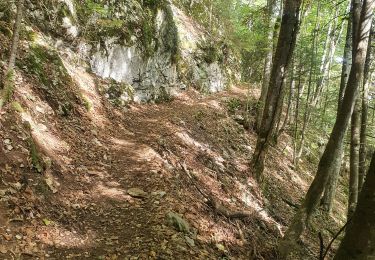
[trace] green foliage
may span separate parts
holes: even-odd
[[[148,8],[155,10],[165,7],[166,3],[166,0],[143,0],[143,5]]]
[[[116,82],[115,80],[111,80],[109,84],[109,86],[106,92],[108,96],[108,98],[112,104],[118,107],[126,106],[129,103],[134,99],[134,91],[133,87],[125,83]]]
[[[144,20],[142,24],[142,32],[141,41],[143,45],[144,51],[144,55],[147,57],[151,56],[154,52],[155,50],[155,46],[153,46],[153,44],[155,41],[154,37],[155,31],[155,29],[153,23],[149,21],[145,20]]]
[[[155,103],[160,103],[169,102],[173,100],[173,97],[167,92],[166,88],[162,86],[163,87],[160,87],[158,92],[154,98],[152,99],[155,100]]]
[[[178,30],[176,25],[173,19],[173,13],[171,9],[170,5],[164,5],[163,11],[164,10],[166,14],[166,20],[167,24],[165,30],[163,34],[163,42],[166,49],[168,51],[172,54],[172,63],[177,63],[180,58],[180,52],[178,47],[179,43],[178,34]]]
[[[229,112],[231,113],[235,113],[237,110],[241,109],[242,105],[242,101],[240,99],[236,98],[230,98],[227,102],[226,104]]]

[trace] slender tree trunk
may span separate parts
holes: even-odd
[[[339,92],[337,114],[341,110],[341,106],[346,87],[347,82],[351,67],[352,59],[352,52],[353,14],[358,12],[358,10],[354,10],[354,8],[358,9],[361,7],[355,4],[355,0],[352,0],[348,9],[350,10],[348,18],[347,29],[347,35],[346,35],[344,52],[343,63],[341,74],[340,87]],[[327,184],[325,185],[324,194],[321,201],[322,209],[329,214],[330,214],[335,196],[337,184],[339,179],[340,169],[342,164],[343,152],[344,152],[343,143],[341,143],[339,149],[339,155],[334,165],[337,167],[333,169],[332,174],[328,178]],[[360,19],[357,15],[355,19]]]
[[[294,73],[295,69],[293,64],[291,72],[291,76],[289,86],[288,101],[287,108],[286,112],[285,117],[282,124],[280,124],[282,125],[278,124],[278,128],[277,133],[278,131],[276,138],[277,138],[282,134],[286,127],[290,118],[290,116],[292,108],[292,100],[294,95],[295,85]],[[280,123],[280,121],[278,122]]]
[[[19,36],[21,27],[23,10],[24,0],[18,0],[17,5],[17,12],[16,19],[14,24],[12,42],[9,59],[8,65],[4,75],[3,88],[0,92],[0,110],[5,103],[9,100],[12,94],[14,86],[14,69],[17,53],[19,41]]]
[[[372,58],[371,47],[372,40],[373,34],[373,23],[372,25],[371,34],[369,40],[364,71],[363,83],[362,94],[361,125],[360,138],[359,163],[359,176],[358,187],[359,191],[361,191],[364,181],[366,169],[367,139],[366,135],[367,135],[368,108],[368,94],[370,74],[371,58]]]
[[[339,91],[338,106],[338,110],[340,110],[343,99],[344,94],[351,67],[352,61],[352,34],[353,22],[352,15],[353,11],[351,11],[349,17],[348,16],[347,30],[346,34],[344,51],[343,60],[343,64],[342,68],[340,86]],[[352,0],[351,8],[354,8],[353,3],[354,1]]]
[[[357,203],[358,197],[358,182],[359,172],[358,174],[359,168],[359,152],[360,130],[360,104],[359,99],[357,99],[353,112],[351,120],[351,131],[350,154],[350,171],[349,184],[349,188],[348,219],[351,216],[355,209]]]
[[[346,233],[340,245],[334,258],[334,260],[352,259],[375,259],[375,217],[375,153],[372,158],[366,181],[360,194],[357,207],[346,230]]]
[[[335,29],[338,17],[337,14],[339,9],[337,6],[334,15],[335,19],[331,22],[329,24],[326,39],[324,43],[324,51],[322,57],[319,73],[319,76],[316,84],[312,102],[312,106],[315,107],[318,102],[320,95],[322,87],[323,87],[324,81],[328,72],[329,66],[329,61],[330,53],[332,52],[331,48],[332,46],[334,33],[333,32]]]
[[[338,156],[340,156],[340,147],[342,144],[346,130],[348,126],[353,110],[354,105],[357,95],[359,84],[363,75],[365,59],[367,51],[368,41],[375,0],[364,0],[363,6],[361,11],[360,28],[357,33],[356,41],[353,49],[355,54],[346,89],[341,109],[338,113],[335,123],[328,142],[318,166],[317,172],[302,204],[299,208],[283,238],[279,245],[281,258],[288,258],[298,245],[298,240],[305,229],[317,207],[329,178],[336,166]]]
[[[302,68],[302,64],[300,64],[298,80],[297,91],[296,103],[294,124],[294,136],[293,159],[293,163],[296,167],[297,163],[297,144],[298,126],[299,109],[300,105],[301,93],[302,86],[301,88]]]
[[[268,43],[267,52],[265,58],[263,76],[263,80],[262,84],[261,93],[258,103],[258,107],[256,125],[257,130],[259,131],[263,114],[264,107],[266,100],[269,85],[272,66],[272,62],[274,50],[274,38],[277,33],[275,25],[277,18],[276,12],[277,4],[277,0],[267,0],[267,15],[269,20],[267,41]]]
[[[303,152],[304,146],[305,136],[308,123],[310,119],[311,106],[310,101],[312,94],[312,88],[313,76],[315,72],[316,63],[317,45],[317,34],[320,22],[319,16],[320,8],[320,2],[319,2],[317,7],[316,14],[316,18],[314,30],[312,40],[311,52],[310,63],[309,75],[306,100],[303,121],[303,125],[302,125],[300,142],[294,162],[295,166],[298,166],[298,163],[301,156]]]
[[[265,157],[270,144],[272,141],[274,135],[277,122],[276,119],[276,114],[279,107],[282,106],[282,95],[284,88],[284,80],[286,73],[295,45],[299,24],[299,13],[301,2],[301,0],[286,0],[285,2],[277,46],[270,79],[269,90],[267,96],[263,114],[262,121],[258,137],[255,151],[253,155],[252,164],[257,180],[261,181],[263,173]]]

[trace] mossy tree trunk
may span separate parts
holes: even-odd
[[[371,164],[362,190],[359,196],[358,204],[354,213],[346,230],[346,233],[340,245],[334,258],[334,260],[350,259],[352,260],[359,259],[375,259],[375,152],[372,157]]]
[[[5,103],[9,100],[12,94],[14,86],[14,69],[17,53],[19,42],[19,38],[22,20],[23,14],[24,0],[18,0],[17,5],[17,12],[16,19],[14,25],[13,31],[12,42],[9,59],[8,65],[4,75],[3,85],[3,89],[1,89],[0,96],[0,110]]]
[[[353,46],[353,62],[349,76],[341,108],[338,112],[336,120],[328,142],[318,166],[317,172],[302,204],[293,219],[282,241],[280,241],[279,248],[281,257],[287,260],[298,245],[298,240],[304,231],[319,203],[325,187],[330,176],[337,165],[337,157],[340,156],[340,148],[353,111],[354,104],[357,96],[359,85],[363,74],[368,44],[369,35],[375,2],[375,0],[365,0],[362,7],[359,25],[359,31],[358,29],[355,43]]]
[[[252,160],[252,164],[256,178],[261,181],[263,173],[265,157],[270,144],[272,141],[276,130],[277,118],[277,111],[282,105],[284,86],[284,81],[288,66],[295,46],[297,34],[299,27],[299,15],[301,3],[301,0],[286,0],[285,3],[277,45],[274,58],[267,95],[258,136],[256,148]]]

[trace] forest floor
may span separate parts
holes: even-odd
[[[267,163],[265,183],[260,189],[252,177],[249,160],[255,146],[256,136],[251,127],[257,91],[239,87],[213,95],[203,95],[192,90],[182,93],[170,102],[159,104],[132,104],[126,111],[115,108],[92,88],[86,91],[93,105],[89,112],[79,110],[67,117],[57,115],[47,104],[46,99],[32,85],[24,84],[18,88],[15,98],[25,109],[14,109],[14,104],[0,114],[0,177],[0,259],[231,259],[277,259],[277,244],[312,179],[313,167],[304,161],[298,170],[294,169],[292,162],[292,144],[287,134],[281,136],[278,148],[271,148]],[[318,232],[322,232],[326,242],[341,227],[343,220],[328,218],[324,223],[317,222],[309,235],[304,236],[302,243],[301,259],[316,259],[319,252]],[[29,159],[35,154],[42,158],[44,170],[40,173],[34,170],[36,159]],[[341,190],[334,209],[341,214],[345,207]],[[246,117],[247,104],[250,104],[250,118]]]

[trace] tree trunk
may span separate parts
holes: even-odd
[[[354,105],[357,95],[359,84],[363,75],[365,61],[367,50],[369,34],[374,6],[375,0],[364,0],[363,6],[361,11],[360,28],[357,33],[356,41],[353,49],[355,54],[348,81],[341,109],[338,113],[335,123],[328,142],[318,166],[317,172],[302,204],[294,217],[279,246],[281,258],[288,258],[290,254],[295,248],[300,237],[318,206],[323,192],[329,178],[336,166],[338,156],[340,156],[340,150],[349,121],[352,114]]]
[[[342,142],[339,148],[339,157],[338,155],[336,159],[337,161],[333,164],[336,166],[328,180],[326,186],[325,184],[324,193],[321,201],[322,210],[329,214],[331,213],[334,199],[335,197],[337,185],[339,178],[342,165],[342,161],[344,154],[344,143]]]
[[[343,59],[343,64],[342,68],[340,86],[339,90],[338,107],[338,112],[340,109],[341,105],[345,91],[346,86],[352,62],[352,26],[353,28],[352,19],[352,15],[350,14],[348,18],[347,29],[345,43]],[[352,7],[353,9],[353,3],[352,5],[351,9]]]
[[[319,76],[316,84],[313,98],[312,102],[312,106],[315,107],[318,102],[318,100],[322,91],[322,88],[329,69],[329,62],[332,51],[334,54],[334,50],[330,49],[335,45],[333,38],[334,34],[333,31],[337,28],[335,28],[337,23],[338,17],[337,15],[340,7],[336,6],[336,10],[334,14],[334,18],[333,22],[330,22],[328,27],[326,39],[324,43],[324,51],[322,57],[319,73]]]
[[[370,32],[371,34],[369,40],[364,71],[363,83],[362,96],[361,122],[360,139],[359,162],[359,173],[358,190],[361,191],[364,181],[366,170],[367,138],[366,139],[367,132],[368,110],[368,94],[370,74],[371,60],[372,56],[371,51],[371,47],[373,32],[373,27]]]
[[[9,100],[12,94],[14,86],[14,69],[17,53],[19,41],[19,36],[21,27],[22,19],[22,14],[23,10],[24,0],[18,0],[17,7],[17,12],[16,19],[14,24],[12,42],[9,59],[8,65],[4,75],[3,88],[0,92],[0,110],[5,103]]]
[[[260,181],[263,174],[265,157],[269,146],[274,134],[277,122],[276,121],[276,114],[279,107],[282,106],[282,95],[284,88],[284,80],[286,73],[295,45],[299,24],[299,13],[301,2],[301,0],[286,0],[284,8],[276,51],[271,73],[269,89],[273,91],[268,91],[261,124],[256,147],[253,157],[252,163],[255,173],[256,178]]]
[[[352,0],[349,7],[350,13],[348,17],[347,32],[345,43],[343,62],[339,92],[337,114],[341,110],[341,106],[346,87],[347,82],[351,67],[352,59],[352,47],[353,19],[354,13],[358,14],[358,8],[359,10],[360,6],[355,4],[355,0]],[[335,164],[336,168],[333,169],[332,174],[328,178],[328,180],[324,190],[324,194],[321,201],[322,209],[329,214],[331,212],[332,208],[333,201],[335,197],[336,189],[342,163],[343,153],[344,151],[342,143],[339,148],[339,155]],[[360,19],[357,14],[356,19]]]
[[[277,128],[278,129],[277,132],[276,139],[283,133],[289,121],[292,108],[292,99],[294,95],[295,87],[295,83],[294,74],[295,68],[293,64],[292,66],[289,87],[288,99],[287,108],[284,120],[283,121],[281,125],[281,119]],[[276,142],[277,144],[277,139]]]
[[[350,154],[350,170],[349,185],[348,216],[349,219],[355,209],[357,203],[358,197],[358,180],[359,172],[358,174],[359,168],[359,156],[360,122],[360,104],[359,99],[357,99],[353,112],[351,120],[351,131]]]
[[[299,111],[301,95],[302,83],[301,84],[302,72],[302,64],[300,64],[298,80],[297,90],[296,103],[295,114],[294,125],[293,152],[293,163],[296,167],[298,163],[297,162],[298,158],[297,157],[297,143],[298,127],[298,123]]]
[[[366,181],[360,194],[357,207],[347,228],[346,233],[340,245],[334,258],[334,260],[350,259],[375,259],[375,217],[375,154],[374,152],[371,162]]]
[[[269,20],[268,29],[267,41],[268,45],[264,63],[263,79],[262,83],[261,94],[258,103],[258,107],[256,125],[257,130],[259,131],[263,114],[264,107],[266,100],[269,85],[272,66],[272,61],[274,50],[274,38],[277,33],[275,25],[277,18],[276,12],[277,4],[277,0],[267,0],[267,16]]]

